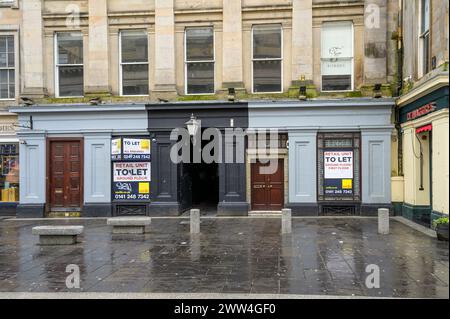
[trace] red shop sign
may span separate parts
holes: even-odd
[[[408,113],[407,114],[407,120],[413,120],[417,118],[432,112],[436,110],[436,103],[434,102],[427,104],[415,110]]]

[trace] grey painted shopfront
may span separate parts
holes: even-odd
[[[207,165],[199,164],[186,165],[172,163],[169,154],[176,141],[170,140],[170,132],[175,128],[186,128],[185,122],[194,114],[202,123],[202,128],[215,127],[221,132],[231,124],[241,128],[248,127],[248,103],[214,102],[210,103],[165,103],[150,105],[45,105],[13,108],[9,110],[18,114],[21,128],[18,133],[22,169],[20,173],[20,202],[17,208],[17,217],[44,217],[54,212],[70,214],[77,211],[82,217],[93,217],[121,215],[178,215],[193,205],[193,201],[223,215],[247,215],[248,207],[245,197],[245,163],[231,164],[220,163]],[[131,188],[132,182],[116,183],[115,174],[119,167],[132,167],[127,171],[150,167],[151,178],[144,192],[149,193],[148,197],[141,196],[141,200],[117,199],[117,187]],[[111,148],[119,142],[123,144],[127,140],[146,140],[151,147],[151,155],[148,162],[116,160]],[[198,174],[204,176],[203,182],[213,180],[215,184],[195,186]],[[203,198],[197,199],[195,194],[204,194]],[[234,149],[236,144],[222,146]],[[69,177],[62,176],[65,169]]]
[[[85,105],[41,105],[43,106],[21,107],[10,110],[18,114],[21,127],[17,134],[20,141],[20,160],[21,164],[20,179],[20,202],[17,208],[17,217],[44,217],[49,210],[49,175],[48,168],[50,164],[49,153],[50,141],[81,141],[82,157],[80,161],[81,168],[80,185],[80,208],[83,216],[108,216],[112,215],[111,196],[111,139],[115,136],[121,136],[148,135],[147,126],[148,122],[145,105],[101,105],[97,106]]]
[[[222,215],[246,215],[251,211],[268,212],[290,207],[295,215],[325,215],[372,214],[380,207],[391,207],[391,138],[393,131],[391,120],[393,101],[388,99],[343,99],[337,100],[230,102],[207,102],[118,105],[42,105],[30,107],[17,107],[9,110],[19,115],[20,129],[17,134],[20,144],[20,202],[17,208],[17,217],[45,217],[50,211],[81,212],[81,216],[143,215],[158,216],[178,215],[195,206]],[[274,153],[261,156],[250,139],[245,139],[244,145],[239,145],[238,140],[221,144],[222,151],[229,149],[233,152],[243,149],[244,161],[239,163],[172,163],[169,153],[176,142],[169,137],[174,128],[184,128],[192,115],[201,122],[201,130],[216,128],[221,134],[229,128],[277,130],[278,147]],[[147,193],[138,200],[125,200],[126,197],[116,196],[118,187],[131,189],[130,183],[117,183],[115,177],[116,163],[147,174],[148,180],[139,185],[139,192]],[[127,140],[144,141],[149,153],[147,161],[131,164],[114,159],[113,149]],[[258,173],[263,157],[278,161],[277,171],[265,176]],[[344,175],[329,176],[334,166],[328,160],[345,161],[337,170],[346,169]],[[67,177],[57,175],[65,170],[69,171]]]
[[[342,214],[358,214],[369,215],[375,213],[378,207],[391,207],[391,189],[390,185],[391,167],[391,138],[393,131],[391,116],[394,103],[391,99],[343,99],[339,100],[324,100],[293,102],[249,102],[249,128],[273,128],[288,135],[287,158],[288,156],[287,193],[285,206],[292,208],[295,215]],[[328,196],[324,193],[323,158],[324,154],[319,143],[338,142],[352,139],[356,141],[353,150],[353,193],[351,197]],[[339,147],[335,147],[334,151],[339,151]]]

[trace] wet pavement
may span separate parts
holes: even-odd
[[[189,219],[180,218],[152,219],[151,232],[144,235],[113,235],[103,219],[75,220],[50,220],[30,221],[0,220],[0,292],[89,292],[216,293],[292,294],[358,296],[449,298],[449,251],[447,242],[440,242],[396,221],[391,221],[391,235],[382,236],[377,234],[377,220],[370,218],[294,218],[292,222],[293,235],[280,235],[281,222],[279,218],[202,218],[200,235],[189,235]],[[85,232],[75,246],[38,246],[38,237],[31,234],[31,228],[36,225],[48,225],[52,224],[85,225]],[[66,289],[66,267],[69,263],[80,266],[81,289]],[[367,276],[366,266],[374,264],[380,267],[380,288],[368,289],[365,284]]]

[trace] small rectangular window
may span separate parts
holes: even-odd
[[[282,29],[280,25],[259,25],[253,27],[252,31],[253,43],[252,63],[253,73],[253,93],[271,93],[282,92]]]
[[[352,22],[327,22],[322,24],[321,41],[321,64],[322,86],[322,91],[349,91],[353,89],[353,26]]]
[[[84,77],[83,58],[83,38],[81,33],[72,32],[74,33],[56,33],[56,91],[58,97],[83,96]]]
[[[128,31],[120,31],[120,54],[121,90],[121,95],[148,95],[149,91],[148,46],[148,37],[146,32],[142,30],[132,30]]]
[[[186,83],[186,94],[212,94],[215,92],[214,77],[215,58],[214,53],[214,31],[212,27],[206,27],[204,28],[189,28],[185,30],[185,61]]]
[[[14,35],[7,35],[5,36],[0,36],[0,99],[15,99],[15,58]]]

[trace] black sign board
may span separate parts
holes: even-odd
[[[112,172],[112,201],[143,201],[148,202],[150,198],[151,166],[151,156],[150,152],[151,146],[150,138],[134,137],[118,137],[112,139],[111,146]]]
[[[151,166],[151,162],[113,162],[113,183],[112,192],[113,200],[122,201],[148,201],[150,197]]]

